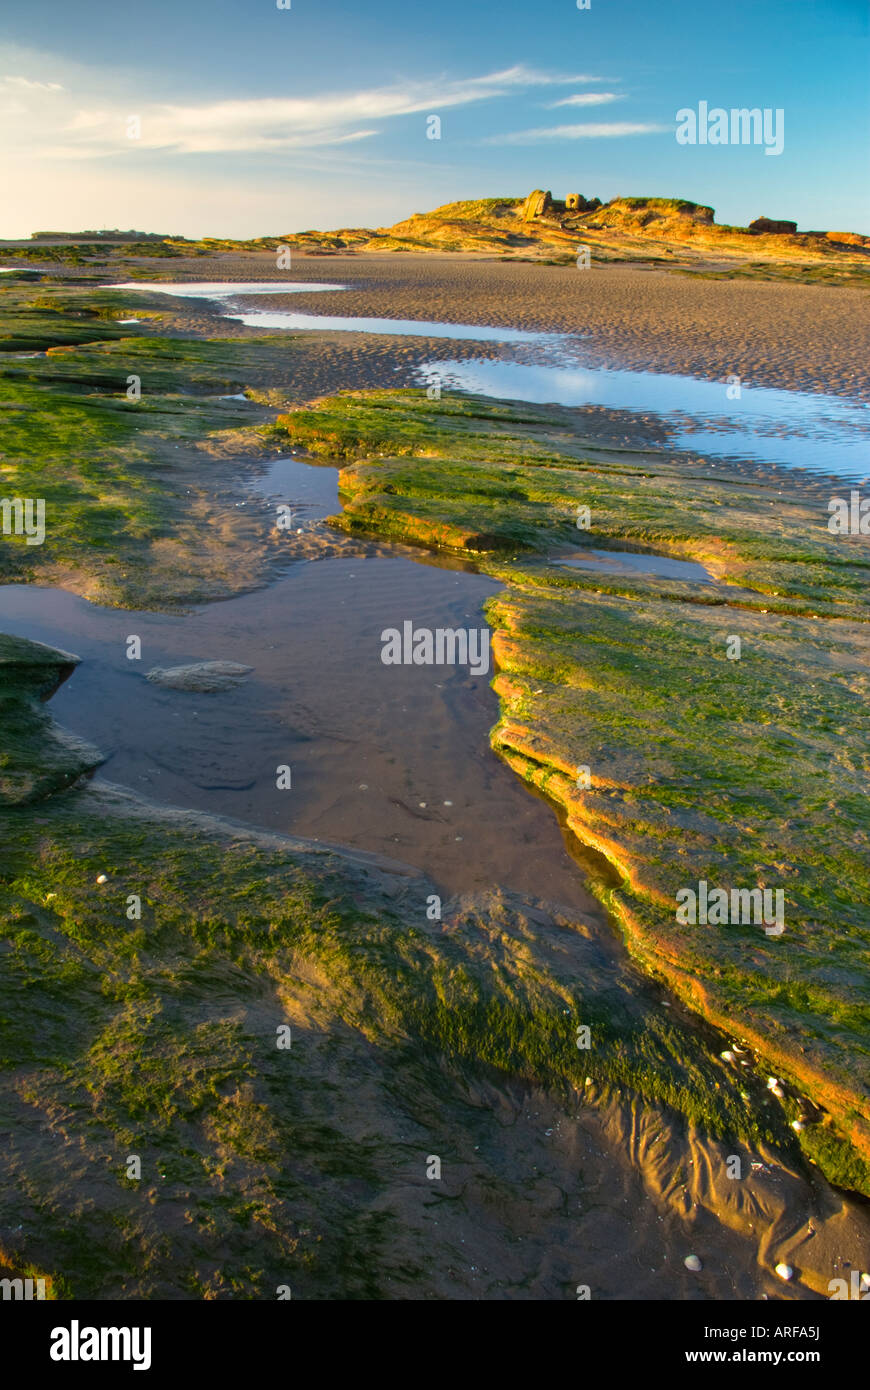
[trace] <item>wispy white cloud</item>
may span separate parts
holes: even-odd
[[[50,127],[41,133],[38,120],[26,137],[32,154],[53,158],[99,158],[136,148],[185,155],[250,152],[269,153],[365,140],[380,132],[376,123],[422,112],[431,113],[512,96],[547,87],[572,85],[597,80],[590,75],[546,73],[520,65],[472,78],[417,80],[366,89],[324,93],[301,97],[270,97],[183,103],[153,103],[132,95],[124,108],[116,101],[69,98],[62,118],[54,111]],[[131,138],[128,123],[131,116],[138,116],[138,134]]]
[[[548,109],[555,109],[560,107],[587,106],[605,104],[624,99],[623,94],[611,92],[593,92],[573,95],[547,104]]]
[[[566,140],[608,138],[664,132],[673,128],[662,124],[641,122],[611,122],[607,123],[590,123],[531,129],[488,137],[483,143],[503,145],[517,145],[532,144],[550,140]]]
[[[7,76],[0,77],[0,84],[29,90],[52,91],[60,91],[64,90],[61,84],[53,82],[43,82],[20,76]]]

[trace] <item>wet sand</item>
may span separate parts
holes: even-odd
[[[630,368],[688,374],[716,381],[735,373],[747,384],[870,397],[870,301],[864,289],[746,281],[714,281],[652,269],[599,266],[586,273],[570,267],[501,262],[462,257],[394,255],[294,257],[288,279],[348,285],[344,291],[294,295],[292,308],[300,312],[418,319],[506,326],[531,331],[585,334],[584,353],[590,366]],[[269,253],[228,253],[213,257],[179,259],[167,267],[174,279],[274,280],[276,259]],[[176,321],[193,333],[200,333],[214,316],[194,306]],[[224,320],[220,336],[256,335],[256,331]],[[286,308],[286,298],[270,302],[267,296],[257,300],[256,308]]]

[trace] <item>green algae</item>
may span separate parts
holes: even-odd
[[[37,302],[24,289],[4,286],[0,309],[0,496],[43,499],[46,510],[46,539],[38,547],[13,534],[0,536],[0,579],[21,582],[58,577],[106,603],[129,607],[189,602],[227,592],[262,578],[269,542],[252,534],[238,513],[213,534],[225,511],[215,495],[230,487],[224,442],[245,429],[240,448],[264,450],[247,426],[264,415],[260,407],[216,398],[241,392],[249,380],[281,380],[288,372],[288,344],[282,339],[188,341],[157,336],[132,337],[110,317],[126,308],[123,295],[41,286]]]
[[[275,428],[301,447],[347,460],[340,479],[345,512],[334,522],[347,529],[469,554],[507,587],[489,606],[503,713],[491,741],[521,775],[564,807],[571,830],[610,859],[622,878],[618,888],[601,889],[640,962],[670,980],[691,1005],[721,1025],[741,1030],[836,1118],[841,1142],[802,1141],[835,1180],[850,1181],[870,1152],[867,1030],[870,1023],[870,849],[867,628],[869,546],[828,534],[826,512],[810,491],[733,475],[716,477],[673,459],[590,460],[582,455],[582,415],[454,398],[431,403],[422,392],[345,393],[279,419]],[[757,924],[682,927],[675,919],[676,893],[704,879],[712,886],[783,889],[787,931],[774,939]],[[558,570],[547,559],[569,543],[670,554],[707,564],[717,584]],[[580,506],[590,507],[591,529],[579,532],[574,519]],[[576,785],[577,768],[590,768],[589,789]],[[734,636],[741,640],[740,659],[728,659]]]

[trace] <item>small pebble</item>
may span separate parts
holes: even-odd
[[[685,1267],[692,1272],[700,1272],[702,1269],[702,1262],[695,1254],[685,1257],[684,1262]]]
[[[775,1267],[775,1272],[779,1277],[785,1281],[790,1281],[793,1276],[793,1268],[786,1263],[780,1262]]]
[[[104,884],[108,882],[108,877],[104,874],[100,874],[96,880],[97,884]]]
[[[803,1131],[804,1125],[802,1121],[796,1119],[793,1121],[791,1126],[795,1132],[799,1133]]]

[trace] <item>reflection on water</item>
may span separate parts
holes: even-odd
[[[714,583],[714,577],[702,564],[654,554],[594,549],[589,548],[575,555],[554,557],[553,563],[572,568],[598,568],[616,575],[646,574],[669,579],[701,583]]]
[[[317,315],[284,311],[244,310],[235,305],[235,311],[224,310],[224,316],[255,328],[293,330],[349,331],[383,335],[409,336],[516,343],[557,343],[563,335],[526,331],[504,327],[371,317],[367,318]],[[150,284],[145,282],[129,282],[105,287],[111,289],[154,291],[181,297],[204,298],[224,302],[250,295],[271,295],[345,290],[345,285],[293,282],[186,282]]]
[[[426,363],[419,370],[419,380],[496,398],[575,407],[598,405],[660,415],[671,428],[670,446],[712,456],[749,458],[846,477],[857,477],[870,471],[870,407],[860,402],[833,396],[742,386],[739,400],[728,400],[726,383],[660,373],[587,368],[574,364],[455,360]]]
[[[252,481],[252,487],[264,497],[276,503],[290,506],[294,515],[303,512],[307,520],[321,520],[339,511],[338,488],[338,470],[328,465],[312,465],[289,455],[269,462],[264,474]]]
[[[339,291],[345,289],[345,285],[281,281],[283,282],[160,282],[134,281],[105,286],[105,289],[146,291],[150,293],[163,293],[174,297],[224,300],[240,295],[270,295],[287,293]]]
[[[384,666],[381,633],[406,621],[429,628],[485,628],[481,605],[500,585],[485,576],[419,564],[406,558],[354,558],[299,563],[267,588],[180,615],[101,608],[65,591],[26,585],[0,585],[0,630],[75,652],[83,663],[54,696],[51,709],[58,722],[96,744],[107,757],[104,776],[160,802],[229,816],[269,830],[351,846],[416,865],[449,892],[508,888],[601,917],[563,843],[551,808],[535,798],[489,748],[488,736],[499,710],[487,675],[473,676],[467,666]],[[223,659],[255,668],[235,689],[209,694],[162,688],[145,679],[149,669]],[[125,640],[131,632],[142,637],[142,661],[128,661]],[[275,770],[284,763],[292,768],[292,788],[278,791]],[[285,478],[276,484],[283,499],[303,503]],[[325,480],[335,490],[335,469],[308,469]],[[311,495],[315,507],[335,505]]]
[[[561,335],[537,333],[501,327],[383,318],[348,317],[272,311],[252,311],[225,315],[254,328],[361,332],[381,335],[414,336],[460,340],[474,340],[513,343],[556,342]]]

